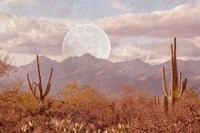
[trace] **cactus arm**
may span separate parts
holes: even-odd
[[[182,92],[184,92],[186,88],[187,82],[187,77],[184,81],[183,88],[182,87]]]
[[[27,72],[27,78],[28,84],[30,89],[33,90],[33,88],[30,82],[29,74]]]
[[[27,72],[27,79],[29,88],[32,95],[37,101],[38,99],[38,97],[36,95],[36,91],[35,87],[33,91],[33,87],[30,82],[29,74]]]
[[[169,98],[171,101],[172,97],[172,84],[170,82],[169,93]]]
[[[179,74],[179,79],[178,90],[178,94],[180,94],[182,89],[182,73]]]
[[[181,97],[183,94],[186,88],[187,80],[186,78],[183,82],[182,80],[181,89],[181,90],[178,96],[179,97]]]
[[[173,57],[173,44],[171,44],[171,57]],[[172,59],[171,61],[173,61]]]
[[[36,87],[34,87],[34,93],[36,96],[37,92]]]
[[[163,89],[166,96],[169,96],[166,86],[166,81],[165,74],[165,70],[164,65],[162,71],[162,75]]]
[[[160,99],[158,94],[157,97],[157,104],[160,104]]]
[[[174,82],[172,83],[171,84],[171,94],[170,98],[171,96],[171,102],[173,107],[175,104],[175,91],[174,90],[175,86]],[[173,81],[173,80],[172,79],[172,81]]]
[[[38,87],[38,84],[34,82],[33,83],[34,85]]]
[[[162,109],[164,113],[167,113],[168,111],[168,100],[166,95],[165,94],[162,98]]]
[[[46,90],[45,91],[44,95],[42,96],[45,97],[46,97],[50,91],[51,85],[51,83],[49,83]]]
[[[53,68],[51,68],[51,69],[48,80],[46,87],[46,88],[45,92],[43,96],[46,97],[47,96],[49,92],[51,87],[51,82],[50,84],[51,80],[53,71]]]

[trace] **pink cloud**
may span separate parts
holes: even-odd
[[[39,53],[48,54],[54,54],[59,53],[58,48],[59,47],[62,47],[62,42],[66,33],[68,32],[71,26],[70,21],[66,19],[60,19],[40,18],[34,19],[23,17],[17,17],[17,16],[6,13],[0,13],[0,20],[4,20],[0,25],[0,47],[7,48],[12,52],[16,53],[25,53],[30,52],[30,54],[41,54]],[[46,50],[46,48],[48,48],[51,50]],[[60,53],[62,52],[60,48]],[[55,51],[54,49],[55,46]]]
[[[157,37],[175,37],[173,36],[182,37],[195,37],[200,35],[200,24],[199,26],[200,20],[200,8],[199,4],[194,7],[190,5],[186,4],[182,5],[180,5],[174,8],[174,9],[162,11],[158,11],[150,13],[133,14],[129,13],[123,15],[100,19],[96,21],[96,24],[100,26],[109,34],[113,36],[121,36],[119,37],[128,36],[136,36]]]

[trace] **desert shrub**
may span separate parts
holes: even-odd
[[[37,105],[29,94],[29,93],[21,91],[22,85],[18,82],[11,84],[5,91],[0,92],[0,129],[2,122],[4,129],[11,129],[11,127],[15,126],[16,131],[27,126],[27,124],[31,122],[33,124],[34,132],[73,132],[77,131],[82,132],[101,132],[106,131],[112,133],[119,132],[123,133],[142,132],[173,132],[177,133],[182,132],[199,132],[200,122],[200,111],[198,92],[194,89],[188,89],[181,99],[178,100],[175,106],[168,111],[168,113],[164,113],[161,109],[161,104],[154,104],[152,98],[153,96],[141,90],[135,90],[130,93],[123,93],[119,96],[113,97],[109,97],[105,94],[99,92],[95,89],[89,86],[78,86],[76,82],[66,85],[62,91],[62,97],[60,100],[48,97],[46,103],[52,104],[43,113],[38,113],[34,109]],[[10,130],[3,130],[3,132],[10,132]],[[10,116],[5,118],[5,115]]]
[[[0,93],[1,97],[0,96],[1,101],[5,102],[3,103],[10,105],[8,106],[12,106],[16,108],[26,109],[30,108],[34,108],[35,104],[35,103],[32,99],[29,93],[30,92],[22,91],[23,83],[22,81],[16,81],[11,83],[7,86],[6,85],[6,89]]]
[[[199,93],[198,89],[197,89],[193,87],[188,87],[185,91],[185,92],[179,101],[179,102],[183,103],[181,102],[193,103],[194,104],[195,103],[200,104]]]
[[[88,86],[78,87],[76,83],[74,82],[75,83],[68,84],[66,87],[66,91],[65,91],[62,93],[65,97],[65,101],[67,109],[73,121],[77,121],[78,122],[84,121],[87,123],[92,123],[97,125],[106,125],[110,123],[109,121],[109,117],[112,112],[109,105],[111,104],[110,99],[105,96],[99,92],[95,91],[92,87]]]
[[[14,82],[7,86],[5,90],[0,92],[0,123],[6,127],[11,127],[13,126],[24,117],[29,109],[31,109],[35,108],[35,104],[31,98],[30,98],[31,96],[26,92],[21,91],[22,83],[23,82]]]

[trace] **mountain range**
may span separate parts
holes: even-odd
[[[43,83],[45,83],[49,74],[50,68],[53,67],[54,69],[52,80],[52,84],[51,95],[56,95],[65,85],[75,81],[81,86],[84,85],[88,85],[93,87],[96,89],[104,91],[110,94],[114,94],[124,89],[142,89],[149,93],[156,94],[163,94],[162,85],[162,66],[165,66],[166,70],[166,78],[168,85],[170,80],[170,61],[157,65],[153,65],[146,63],[139,59],[128,61],[114,63],[107,60],[96,58],[89,54],[84,55],[79,57],[70,57],[60,62],[52,60],[45,56],[40,56],[40,60],[41,74],[44,81]],[[1,78],[1,82],[3,85],[8,84],[13,81],[20,80],[24,82],[24,89],[28,89],[27,87],[26,74],[29,73],[31,79],[37,82],[37,77],[36,60],[28,64],[17,68],[8,75]],[[182,71],[183,77],[188,77],[188,87],[193,87],[198,88],[200,79],[200,61],[186,61],[178,60],[178,68],[181,73]]]

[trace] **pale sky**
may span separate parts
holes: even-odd
[[[170,44],[176,35],[178,42],[178,57],[182,59],[200,59],[200,16],[200,0],[0,0],[0,47],[9,52],[12,58],[13,63],[17,65],[21,65],[29,63],[34,59],[36,54],[45,55],[56,60],[63,60],[62,47],[63,39],[70,29],[79,24],[85,24],[89,23],[94,24],[103,29],[110,39],[111,45],[111,54],[109,60],[114,62],[119,61],[130,60],[138,58],[150,63],[159,63],[169,59],[169,50]]]

